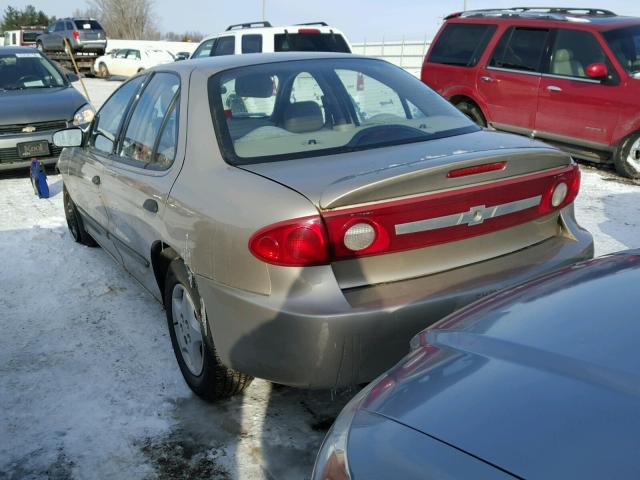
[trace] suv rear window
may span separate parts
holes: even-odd
[[[75,20],[74,23],[77,29],[80,30],[103,30],[101,26],[97,21],[93,20]]]
[[[497,28],[495,25],[461,24],[448,24],[441,34],[431,53],[428,61],[433,63],[472,67],[476,65],[490,40]]]
[[[325,34],[311,33],[284,33],[284,34],[274,34],[274,52],[301,51],[309,51],[332,52],[350,53],[350,50],[345,40],[341,35],[332,33]]]
[[[549,30],[543,29],[512,27],[506,31],[498,43],[493,53],[489,66],[501,68],[520,70],[534,72],[540,71],[540,65],[543,53],[546,47]]]

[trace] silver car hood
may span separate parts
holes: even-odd
[[[494,132],[479,131],[474,133],[410,144],[364,150],[356,152],[242,166],[243,168],[287,186],[301,193],[322,210],[411,195],[498,179],[565,165],[571,161],[568,155],[541,143],[519,136]],[[506,170],[448,180],[447,175],[453,164],[457,168],[504,160],[509,161]]]
[[[89,102],[74,88],[70,86],[60,88],[24,90],[12,90],[6,91],[0,90],[0,125],[23,124],[46,121],[63,120],[69,121],[80,107]]]
[[[628,254],[618,254],[571,267],[489,298],[443,320],[424,332],[428,345],[417,349],[379,381],[385,388],[374,388],[362,408],[420,431],[523,478],[639,478],[640,470],[636,455],[640,448],[640,351],[636,343],[640,337],[640,298],[637,293],[640,282],[640,249]]]

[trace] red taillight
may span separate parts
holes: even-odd
[[[580,184],[580,172],[576,163],[559,169],[435,193],[413,198],[378,203],[373,205],[324,212],[320,215],[285,221],[263,228],[251,237],[249,247],[254,256],[268,263],[286,266],[323,265],[333,261],[409,250],[471,238],[526,223],[564,208],[576,199]]]
[[[304,266],[326,264],[329,260],[327,236],[322,220],[318,215],[285,222],[281,222],[261,229],[252,236],[249,242],[249,249],[256,257],[268,263],[286,266]]]
[[[74,31],[72,34],[74,39],[77,40],[79,39],[79,33],[78,31]]]
[[[298,33],[301,34],[321,34],[321,32],[319,29],[305,28],[300,28],[302,29],[298,29]]]
[[[539,209],[541,214],[547,214],[565,207],[574,201],[579,192],[581,175],[579,168],[577,164],[573,164],[569,170],[561,174],[554,176],[553,180],[543,194]],[[565,193],[560,195],[563,190]]]

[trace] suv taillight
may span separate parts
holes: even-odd
[[[283,266],[300,266],[321,265],[340,260],[416,249],[478,236],[529,222],[564,208],[576,199],[580,185],[580,172],[576,163],[559,169],[436,193],[414,198],[380,203],[372,205],[325,212],[317,215],[280,222],[263,228],[250,237],[249,248],[254,256],[268,263]]]
[[[72,34],[74,39],[77,40],[79,39],[79,32],[74,30]]]

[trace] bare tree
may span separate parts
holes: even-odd
[[[154,10],[154,0],[89,0],[89,11],[96,11],[98,19],[105,29],[109,37],[114,38],[136,40],[142,39],[149,40],[158,38],[159,34],[157,28],[156,16]]]

